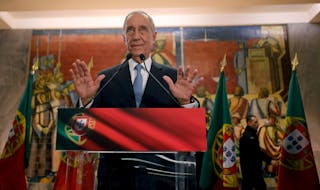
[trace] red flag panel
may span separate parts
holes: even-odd
[[[79,149],[94,151],[202,151],[206,150],[206,137],[205,110],[201,108],[197,109],[173,108],[129,108],[125,109],[117,108],[91,108],[82,113],[73,114],[71,121],[63,121],[64,125],[59,125],[57,147],[61,150],[74,150],[75,146],[70,146],[64,141],[71,141],[78,145]],[[65,110],[59,110],[60,112],[71,111],[67,109]],[[62,112],[60,115],[64,115]]]

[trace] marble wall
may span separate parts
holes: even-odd
[[[299,64],[297,67],[297,74],[300,85],[301,94],[303,101],[306,116],[314,154],[317,166],[318,174],[320,179],[320,100],[319,102],[320,94],[320,28],[320,24],[288,24],[288,33],[290,54],[293,58],[294,54],[297,53],[299,62]]]
[[[31,30],[0,30],[0,153],[1,153],[5,145],[12,122],[19,104],[21,98],[25,88],[28,77],[29,65],[29,49],[32,32]]]

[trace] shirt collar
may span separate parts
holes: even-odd
[[[144,64],[143,62],[141,63],[143,67],[141,68],[145,69],[145,64],[146,66],[146,67],[148,70],[149,72],[151,67],[152,61],[151,57],[150,57],[144,61],[146,63]],[[140,64],[138,63],[131,58],[131,60],[130,58],[128,62],[129,64],[129,68],[132,72],[137,64]]]

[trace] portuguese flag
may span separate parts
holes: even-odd
[[[26,146],[25,141],[27,134],[27,132],[30,128],[30,122],[32,110],[31,107],[32,89],[33,75],[30,73],[28,83],[21,101],[18,108],[16,116],[14,120],[4,149],[0,157],[0,166],[1,170],[0,177],[0,189],[9,189],[26,190],[27,188],[25,174],[24,170],[25,166],[24,164],[25,152],[25,148]]]
[[[53,190],[89,190],[94,189],[95,176],[94,171],[95,173],[95,163],[97,160],[97,155],[92,153],[88,153],[83,151],[66,151],[63,155],[59,168]]]
[[[224,73],[222,71],[220,74],[219,82],[216,94],[210,127],[207,138],[207,145],[208,149],[204,154],[200,178],[200,188],[205,189],[213,189],[217,190],[222,189],[239,189],[238,185],[237,176],[235,147],[234,134],[233,128],[231,122],[231,118],[229,110]]]
[[[278,177],[278,190],[287,190],[291,189],[298,190],[318,190],[320,189],[318,176],[315,163],[310,139],[307,126],[301,94],[299,85],[295,70],[293,70],[292,73],[289,87],[288,106],[286,116],[286,121],[287,125],[283,142],[281,149],[281,154],[279,170]]]

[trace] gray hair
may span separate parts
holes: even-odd
[[[149,20],[151,24],[151,28],[152,32],[155,32],[155,25],[153,20],[152,17],[145,12],[143,11],[132,11],[134,12],[130,12],[125,18],[123,25],[123,29],[124,31],[127,24],[127,21],[132,15],[137,14],[144,15]]]

